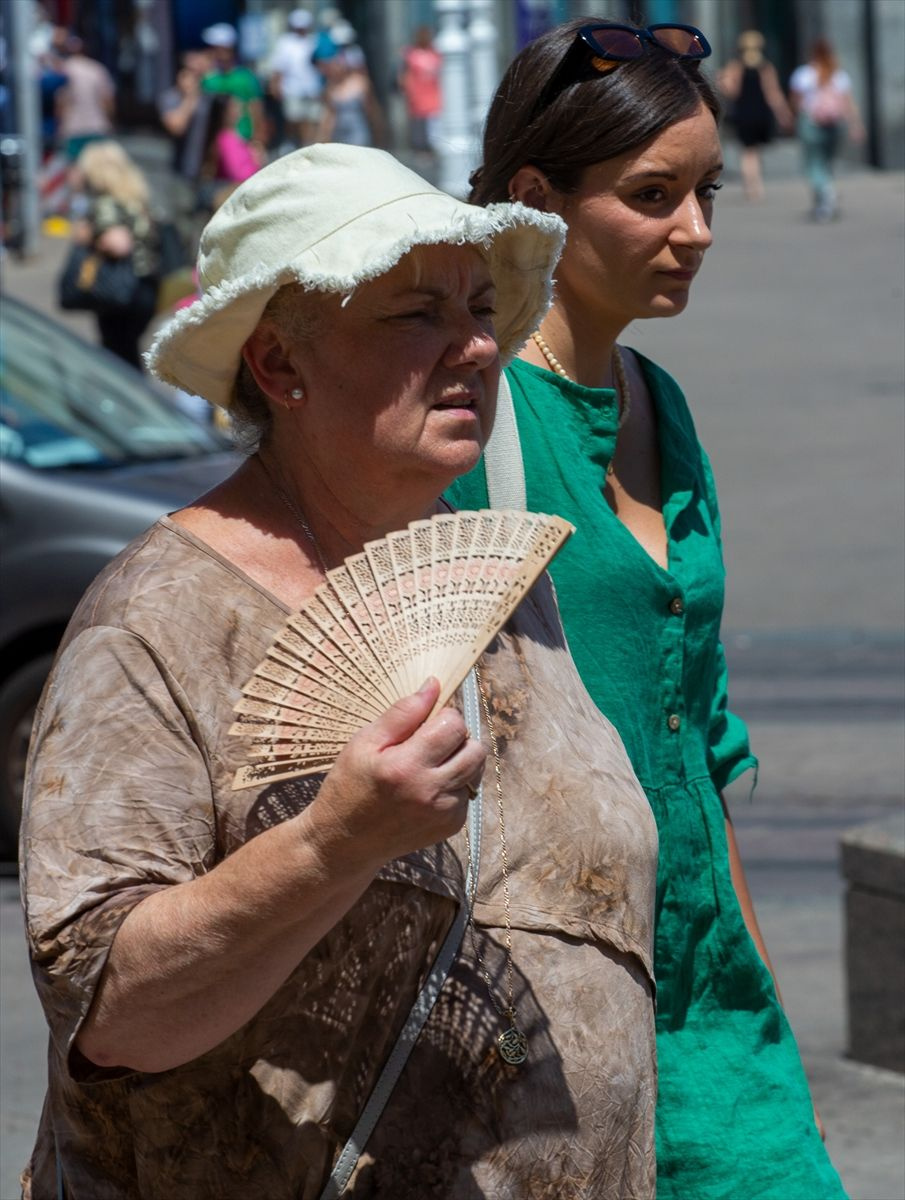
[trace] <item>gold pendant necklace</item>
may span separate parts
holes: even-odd
[[[614,343],[612,359],[612,367],[620,413],[617,428],[617,436],[627,421],[631,407],[631,393],[620,349]],[[566,371],[539,331],[535,330],[530,336],[553,371],[562,378],[570,382],[576,382]],[[605,470],[609,477],[614,474],[614,464],[612,458]]]
[[[478,948],[472,911],[469,912],[468,922],[473,949],[480,973],[486,985],[491,1002],[498,1015],[509,1025],[497,1038],[497,1048],[501,1058],[509,1065],[518,1066],[525,1062],[528,1056],[528,1039],[518,1026],[513,991],[512,933],[508,851],[505,828],[501,763],[498,744],[493,725],[488,701],[478,665],[475,664],[474,670],[493,753],[504,905],[507,999],[505,1008],[501,1007],[494,992],[489,972]],[[465,835],[469,869],[473,867],[472,849],[466,825]]]

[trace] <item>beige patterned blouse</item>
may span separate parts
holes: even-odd
[[[54,1198],[57,1160],[71,1200],[315,1200],[370,1090],[461,899],[466,855],[463,835],[390,863],[356,905],[312,951],[254,1019],[202,1057],[160,1074],[98,1070],[73,1048],[120,921],[148,892],[197,877],[265,828],[300,811],[317,790],[317,778],[233,793],[230,784],[244,747],[227,733],[238,691],[288,614],[285,606],[205,545],[165,518],[125,550],[92,586],[71,623],[38,715],[26,796],[22,881],[36,982],[50,1028],[50,1087],[24,1192],[36,1200]],[[566,650],[551,588],[544,577],[489,649],[482,668],[500,744],[510,863],[515,1001],[530,1042],[530,1060],[520,1068],[503,1065],[493,1047],[502,1025],[474,960],[478,950],[501,1000],[505,982],[504,915],[496,810],[487,787],[475,938],[468,937],[350,1183],[348,1196],[451,1200],[646,1200],[653,1195],[654,1030],[650,948],[656,849],[656,826],[618,737],[587,696]]]

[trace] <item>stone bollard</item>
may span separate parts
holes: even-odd
[[[841,870],[847,883],[846,904],[846,962],[848,1009],[849,1054],[854,1060],[905,1073],[905,821],[900,813],[880,821],[850,830],[841,837]]]

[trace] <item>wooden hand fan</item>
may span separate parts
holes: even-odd
[[[492,639],[575,527],[559,517],[512,510],[482,510],[440,514],[365,545],[364,549],[330,572],[309,601],[289,619],[244,687],[234,710],[239,716],[228,732],[251,741],[247,762],[235,773],[234,790],[328,770],[349,738],[400,699],[416,691],[429,676],[437,677],[442,687],[434,711],[446,704]]]

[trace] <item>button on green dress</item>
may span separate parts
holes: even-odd
[[[718,635],[725,593],[719,516],[712,474],[681,391],[669,375],[638,354],[657,411],[663,512],[668,537],[668,570],[661,569],[617,518],[604,497],[605,472],[615,448],[618,414],[614,390],[586,388],[519,360],[507,368],[521,443],[528,509],[561,515],[576,524],[576,532],[551,565],[562,616],[575,662],[594,701],[619,730],[654,812],[660,836],[655,945],[659,1095],[657,1109],[658,1200],[838,1200],[846,1195],[814,1126],[811,1098],[794,1038],[775,994],[774,984],[747,932],[732,884],[720,791],[747,769],[756,768],[743,722],[728,710],[726,667]],[[459,509],[488,506],[483,463],[453,486],[448,497]]]

